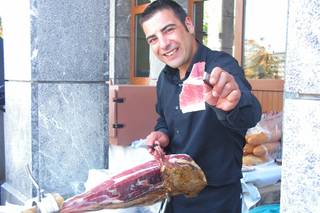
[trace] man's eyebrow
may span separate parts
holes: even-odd
[[[160,29],[161,32],[163,32],[168,28],[173,27],[176,25],[174,24],[169,24]],[[146,37],[146,41],[147,40],[151,38],[156,36],[153,34],[151,35]]]
[[[153,34],[151,35],[146,37],[146,39],[147,41],[152,38],[155,37],[157,37]]]
[[[176,25],[174,24],[169,24],[165,26],[160,30],[162,32],[166,30],[168,28],[173,27]]]

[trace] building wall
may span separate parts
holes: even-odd
[[[77,0],[57,1],[40,1],[36,0],[20,2],[16,0],[0,2],[3,17],[5,66],[6,110],[4,114],[5,130],[5,154],[6,181],[1,187],[1,202],[22,202],[26,199],[36,195],[35,189],[26,173],[25,167],[28,163],[31,168],[33,175],[46,192],[57,192],[64,196],[69,196],[83,191],[89,169],[107,168],[108,162],[108,133],[107,129],[108,105],[108,87],[106,83],[109,77],[108,66],[109,33],[108,20],[109,1],[98,0],[94,2]]]
[[[110,1],[109,14],[110,19],[109,24],[109,64],[110,80],[115,84],[125,84],[129,83],[130,77],[130,19],[131,5],[131,1],[125,0],[113,0],[115,1]]]
[[[320,5],[318,0],[291,0],[289,4],[288,24],[287,29],[288,34],[287,39],[287,43],[285,75],[285,90],[283,132],[283,158],[282,175],[281,198],[281,213],[312,213],[320,211],[320,148],[319,144],[320,132],[320,45]]]
[[[4,146],[4,138],[3,131],[4,133],[3,122],[3,112],[0,108],[0,185],[4,182],[5,178],[5,162],[4,153],[5,155]],[[0,106],[3,110],[4,98],[4,77],[3,50],[3,46],[2,31],[1,16],[0,19]],[[0,201],[1,199],[1,193],[0,195]]]
[[[30,164],[34,175],[44,189],[49,192],[55,191],[67,196],[80,192],[87,177],[89,168],[108,168],[108,86],[106,82],[111,78],[116,84],[129,83],[130,15],[131,1],[123,0],[107,1],[97,0],[93,3],[79,0],[54,2],[34,0],[21,3],[15,0],[1,2],[0,6],[3,17],[5,48],[6,109],[4,116],[5,124],[6,181],[1,187],[1,202],[21,202],[35,195],[35,191],[25,173],[25,165]],[[309,1],[292,0],[289,9],[288,42],[286,65],[286,82],[285,89],[283,167],[281,195],[281,204],[282,212],[316,212],[319,208],[319,184],[320,170],[318,166],[320,160],[318,147],[319,129],[319,71],[319,6],[316,0]],[[187,1],[178,0],[185,8],[187,8]]]

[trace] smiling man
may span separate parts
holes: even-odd
[[[243,71],[234,58],[226,53],[209,49],[197,41],[194,36],[194,26],[190,17],[188,17],[182,7],[174,1],[168,0],[157,0],[150,3],[141,16],[141,25],[144,31],[147,41],[156,57],[166,64],[159,76],[157,83],[157,99],[156,110],[159,116],[154,131],[147,136],[147,143],[151,147],[157,144],[164,148],[167,153],[185,153],[191,156],[204,171],[208,181],[208,185],[197,197],[189,198],[182,196],[173,197],[165,212],[182,213],[241,213],[241,197],[242,193],[240,181],[242,175],[241,171],[243,148],[245,141],[244,137],[248,128],[255,126],[260,119],[261,113],[260,105],[256,98],[251,94],[251,88],[244,75]],[[203,83],[203,95],[206,103],[205,110],[183,113],[179,107],[179,96],[182,90],[183,83],[189,76],[193,66],[200,63],[205,64],[205,72],[209,73],[208,85]]]
[[[145,33],[147,41],[150,45],[154,53],[161,61],[174,68],[179,68],[180,78],[184,77],[188,67],[191,63],[193,55],[195,55],[197,48],[197,43],[194,38],[192,34],[190,34],[194,32],[194,28],[192,23],[190,17],[185,17],[185,21],[181,22],[174,14],[171,10],[165,10],[160,13],[155,13],[153,17],[146,21],[143,27]]]

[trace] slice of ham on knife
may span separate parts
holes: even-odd
[[[183,83],[182,91],[181,92],[179,98],[180,108],[183,113],[198,111],[205,110],[204,88],[203,87],[204,82],[203,79],[205,71],[205,62],[199,62],[195,64],[194,64],[191,72],[189,76]]]

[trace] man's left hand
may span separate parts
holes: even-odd
[[[211,86],[204,84],[204,91],[205,99],[208,104],[216,107],[217,108],[227,112],[230,111],[235,108],[239,101],[241,96],[241,92],[237,83],[232,75],[226,71],[219,67],[215,67],[212,71],[209,78],[209,84],[213,85]]]

